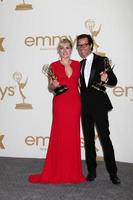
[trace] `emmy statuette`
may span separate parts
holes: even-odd
[[[106,86],[105,88],[106,83],[102,81],[98,82],[94,82],[91,87],[99,91],[105,92],[106,88]],[[112,62],[113,61],[109,60],[106,56],[104,59],[104,69],[103,73],[109,72],[109,71],[113,70],[114,66],[115,65],[111,66]]]
[[[53,80],[57,80],[57,79],[52,69],[48,67],[50,66],[48,64],[44,64],[46,65],[43,65],[42,69],[42,73],[48,77],[49,77]],[[64,85],[60,85],[58,86],[54,89],[53,94],[56,95],[56,96],[61,94],[67,91],[68,89],[68,87]]]

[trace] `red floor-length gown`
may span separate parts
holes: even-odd
[[[41,174],[35,174],[29,176],[29,181],[33,183],[78,183],[85,182],[85,179],[82,174],[81,158],[80,147],[80,114],[81,108],[80,95],[78,89],[78,82],[80,74],[80,62],[72,60],[71,65],[72,70],[72,74],[69,78],[66,74],[64,64],[63,66],[59,60],[51,64],[51,66],[60,84],[65,84],[70,89],[64,93],[57,96],[54,96],[53,101],[53,120],[52,124],[49,144],[45,162],[44,167]]]

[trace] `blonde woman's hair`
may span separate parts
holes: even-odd
[[[70,46],[72,50],[72,48],[73,46],[71,41],[69,39],[65,38],[66,39],[61,39],[58,44],[57,50],[59,50],[62,45],[63,44],[64,44],[68,43]]]

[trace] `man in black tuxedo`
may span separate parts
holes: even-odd
[[[82,109],[82,124],[85,143],[85,148],[86,160],[88,172],[87,181],[93,181],[96,177],[96,169],[97,165],[96,160],[95,137],[95,127],[96,127],[103,151],[106,168],[109,174],[111,180],[113,184],[120,184],[120,180],[117,175],[117,167],[116,165],[114,151],[110,137],[109,125],[108,116],[108,112],[113,108],[108,96],[106,92],[106,85],[114,87],[117,83],[117,79],[111,68],[107,68],[110,70],[105,71],[106,64],[105,61],[107,58],[92,53],[93,47],[94,42],[91,36],[86,34],[81,35],[77,36],[77,49],[79,54],[83,59],[81,62],[81,73],[80,77]]]

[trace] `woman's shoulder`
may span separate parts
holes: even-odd
[[[50,66],[53,70],[57,70],[56,69],[60,63],[58,59],[57,61],[52,62],[50,65]]]
[[[59,60],[53,62],[49,65],[51,66],[55,66],[59,64]]]
[[[80,71],[80,62],[76,60],[72,60],[72,67],[75,71],[79,73]]]

